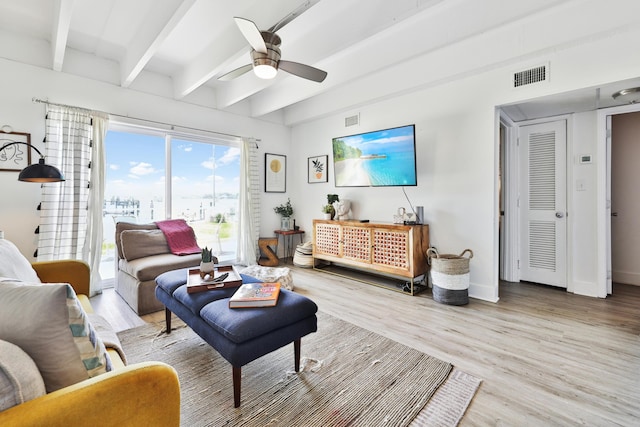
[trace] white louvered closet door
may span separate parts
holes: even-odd
[[[520,276],[521,280],[567,288],[566,269],[567,246],[566,177],[566,120],[521,126],[519,137],[522,180],[522,186],[520,196],[521,228],[521,243]]]

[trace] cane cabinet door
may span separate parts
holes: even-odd
[[[371,234],[371,230],[367,228],[359,226],[354,227],[348,226],[342,226],[342,256],[347,259],[369,263],[371,262],[371,249],[372,243]]]
[[[373,229],[373,256],[372,263],[380,266],[408,271],[410,266],[410,238],[409,231],[402,230],[380,229]]]
[[[314,255],[319,254],[323,254],[336,256],[340,256],[340,225],[336,224],[316,223],[314,230]]]

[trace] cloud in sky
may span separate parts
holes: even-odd
[[[232,162],[239,158],[241,152],[239,148],[235,147],[230,147],[220,159],[218,160],[220,164],[227,164]]]
[[[213,170],[214,166],[214,161],[211,159],[201,162],[201,166],[205,168],[206,169]]]
[[[218,158],[214,163],[214,158],[209,158],[208,160],[201,162],[201,166],[207,169],[212,170],[216,167],[220,167],[237,161],[240,156],[240,148],[232,147],[225,151],[222,157]]]
[[[131,174],[139,177],[140,176],[148,175],[153,173],[157,171],[156,170],[151,164],[144,162],[140,162],[138,163],[132,162],[132,167],[130,168],[130,172]]]

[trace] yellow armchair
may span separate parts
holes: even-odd
[[[43,283],[49,283],[53,282],[60,283],[67,283],[71,284],[77,294],[90,296],[90,270],[89,265],[82,261],[76,260],[60,260],[58,261],[45,261],[32,263],[32,266]]]
[[[177,373],[171,366],[160,362],[145,362],[125,366],[116,350],[108,350],[115,368],[113,371],[88,379],[21,404],[0,412],[0,426],[6,427],[13,426],[86,426],[90,425],[111,426],[180,426],[180,388]],[[84,262],[73,260],[38,262],[32,264],[42,282],[71,283],[86,312],[93,312],[88,298],[90,274],[89,266]]]
[[[5,427],[14,426],[24,427],[29,426],[67,427],[76,426],[180,426],[180,389],[176,372],[172,367],[160,362],[145,362],[128,366],[75,384],[13,407],[0,413],[0,425]]]

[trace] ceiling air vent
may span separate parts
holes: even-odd
[[[345,118],[345,127],[347,127],[357,125],[359,124],[359,114],[351,116]]]
[[[517,72],[514,73],[513,84],[514,82],[514,88],[516,88],[535,83],[541,82],[548,81],[548,67],[546,64],[526,70]]]

